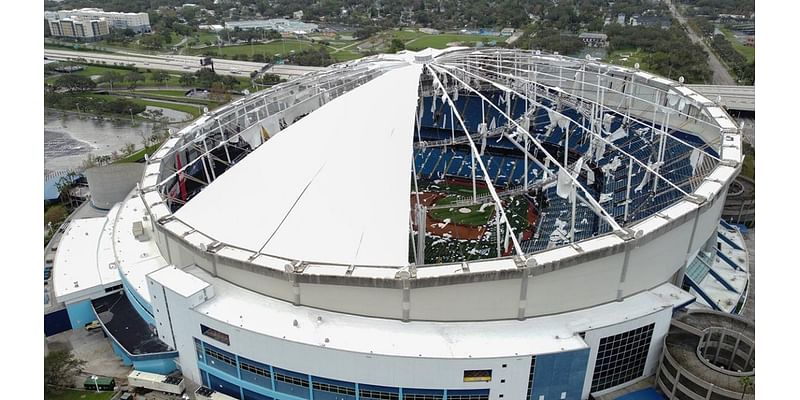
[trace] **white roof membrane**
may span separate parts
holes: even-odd
[[[212,183],[175,214],[178,218],[207,235],[226,244],[289,258],[331,263],[393,266],[405,266],[408,262],[409,195],[414,125],[421,65],[409,65],[388,72],[326,104],[282,131]]]

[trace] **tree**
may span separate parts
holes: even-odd
[[[126,75],[125,80],[129,82],[129,88],[134,90],[137,85],[139,81],[140,82],[141,82],[145,80],[145,76],[143,74],[136,71],[131,71]]]
[[[154,71],[151,75],[151,80],[158,83],[158,84],[163,85],[170,77],[170,75],[164,71]]]
[[[403,41],[399,39],[395,38],[391,40],[391,42],[390,46],[388,50],[389,53],[395,53],[402,50],[405,50],[405,45]]]
[[[225,86],[220,82],[214,82],[210,88],[209,99],[215,101],[226,101],[226,94]]]
[[[48,208],[44,214],[44,218],[45,224],[51,224],[55,226],[65,220],[68,215],[68,212],[65,206],[59,204]]]
[[[151,49],[162,49],[164,42],[163,35],[154,34],[153,34],[142,37],[140,40],[140,44],[145,47]]]
[[[193,85],[195,80],[195,76],[193,74],[189,73],[182,73],[180,77],[179,78],[179,84],[183,86],[191,86]]]
[[[44,358],[44,380],[46,384],[51,385],[65,387],[72,387],[74,377],[79,373],[86,362],[76,358],[71,352],[62,350],[52,351]]]
[[[135,149],[135,145],[132,143],[126,143],[123,148],[122,151],[122,153],[124,156],[128,156],[134,153]]]
[[[742,395],[741,399],[743,400],[745,396],[747,393],[748,389],[753,387],[754,383],[751,376],[744,376],[740,377],[739,382],[742,387]]]
[[[99,76],[98,82],[103,83],[109,83],[111,90],[113,90],[113,84],[116,82],[120,82],[123,78],[121,74],[115,71],[108,71]]]
[[[93,89],[96,87],[96,83],[89,78],[84,76],[68,74],[58,77],[54,83],[55,88],[60,89],[65,89],[70,92],[77,91],[85,91]]]

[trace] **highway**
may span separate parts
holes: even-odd
[[[710,48],[688,24],[686,19],[679,11],[672,2],[671,0],[667,0],[666,2],[672,14],[680,23],[685,29],[691,41],[696,44],[700,44],[704,49],[708,56],[708,63],[712,70],[712,83],[715,85],[736,85],[736,81],[717,57],[715,53]]]
[[[148,69],[146,68],[178,72],[195,72],[201,68],[200,60],[204,57],[175,55],[150,55],[126,53],[106,53],[79,51],[45,49],[44,56],[54,60],[66,60],[81,58],[93,63],[104,63],[110,66],[116,64],[132,65],[138,68]],[[241,77],[248,77],[252,71],[260,71],[265,64],[256,62],[228,60],[213,58],[214,70],[219,74]],[[324,68],[289,65],[275,65],[267,71],[286,79],[289,79]]]
[[[719,85],[687,85],[692,89],[706,97],[710,100],[719,103],[730,110],[749,111],[755,111],[755,86]]]

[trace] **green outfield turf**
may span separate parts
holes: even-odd
[[[486,205],[459,206],[451,208],[439,208],[431,209],[429,213],[431,217],[439,220],[444,221],[449,219],[451,223],[464,225],[477,226],[482,226],[487,224],[491,218],[495,216],[495,205],[490,203]],[[459,199],[451,195],[438,200],[435,206],[445,206]]]

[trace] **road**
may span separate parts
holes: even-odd
[[[704,49],[708,55],[708,63],[713,72],[712,79],[712,84],[717,85],[736,85],[737,83],[715,54],[693,29],[687,24],[686,18],[681,15],[671,0],[665,0],[668,6],[673,15],[685,29],[691,41],[696,44],[700,44]]]
[[[692,89],[703,95],[710,100],[715,101],[720,98],[719,103],[730,110],[747,111],[755,112],[755,86],[737,85],[687,85]]]
[[[202,57],[174,55],[145,55],[129,53],[100,53],[80,51],[45,49],[44,54],[48,59],[63,60],[82,58],[95,63],[104,63],[112,67],[115,63],[128,65],[132,64],[138,68],[145,68],[179,72],[195,72],[201,68],[200,61]],[[218,74],[242,77],[248,77],[252,71],[260,71],[265,64],[256,62],[213,59],[215,70]],[[322,69],[318,67],[310,67],[290,65],[276,65],[269,69],[269,73],[274,73],[284,78],[289,79]]]

